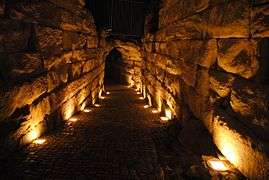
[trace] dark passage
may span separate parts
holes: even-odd
[[[106,88],[111,93],[100,101],[100,107],[91,107],[91,112],[82,112],[73,116],[76,120],[65,123],[64,127],[53,133],[45,136],[46,142],[41,145],[32,144],[26,147],[21,154],[16,153],[4,160],[0,159],[0,179],[76,179],[133,180],[148,179],[152,180],[165,179],[192,179],[192,174],[187,174],[188,170],[194,164],[204,170],[200,160],[200,155],[199,151],[205,152],[204,149],[212,149],[207,147],[209,140],[203,141],[204,133],[201,128],[191,131],[187,126],[181,131],[178,127],[178,123],[173,122],[166,124],[159,122],[159,114],[152,114],[150,108],[144,109],[145,100],[140,99],[141,95],[139,95],[133,90],[129,89],[125,86],[118,85],[114,85]],[[182,144],[176,136],[180,131]],[[187,145],[191,144],[196,139],[198,140],[187,148],[183,144]],[[202,177],[208,178],[206,171],[202,175]]]
[[[122,84],[125,82],[123,82],[121,65],[122,63],[122,58],[121,54],[118,50],[114,49],[109,53],[109,54],[106,59],[105,74],[105,83],[106,85],[113,84]]]

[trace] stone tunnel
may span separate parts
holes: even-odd
[[[269,173],[269,34],[269,0],[175,0],[145,1],[148,10],[145,14],[143,25],[143,35],[138,39],[111,37],[110,32],[97,27],[97,20],[85,0],[0,0],[0,175],[1,179],[41,178],[50,179],[223,179],[269,179]],[[210,159],[222,164],[223,170],[210,165]],[[70,122],[78,115],[82,120],[75,125]],[[120,144],[119,149],[112,149]],[[110,160],[114,155],[117,160]]]

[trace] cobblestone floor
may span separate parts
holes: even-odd
[[[152,130],[160,126],[158,119],[158,115],[151,113],[149,109],[144,109],[145,102],[139,98],[135,91],[122,86],[111,86],[108,90],[112,93],[100,102],[101,107],[92,108],[92,112],[88,113],[81,113],[75,116],[80,120],[73,123],[65,125],[63,129],[52,135],[46,136],[47,142],[42,145],[31,145],[26,148],[24,156],[17,157],[5,163],[6,171],[1,174],[1,179],[38,179],[42,178],[51,179],[159,179],[160,175],[160,168],[158,164],[156,152],[151,135]]]
[[[74,116],[79,121],[66,123],[63,127],[53,133],[44,137],[47,140],[45,144],[39,145],[32,144],[24,148],[22,153],[15,153],[4,161],[0,158],[0,179],[67,179],[130,180],[161,180],[194,179],[243,179],[238,171],[234,171],[223,174],[213,172],[209,174],[208,169],[204,167],[201,158],[203,154],[216,156],[215,152],[215,148],[208,133],[198,120],[193,119],[189,119],[182,129],[175,124],[171,123],[165,124],[160,122],[160,114],[153,114],[150,108],[144,109],[145,102],[135,91],[124,86],[110,86],[106,89],[112,93],[100,102],[100,107],[91,108],[92,112],[86,113],[82,112]]]

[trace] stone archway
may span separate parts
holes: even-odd
[[[106,68],[110,68],[114,69],[113,77],[117,77],[119,78],[115,78],[119,80],[117,83],[134,86],[141,89],[142,79],[143,59],[142,48],[139,44],[117,40],[113,40],[112,42],[107,42],[105,46],[107,47],[106,49],[106,53],[104,53],[105,65]],[[105,69],[105,81],[106,79],[108,74],[107,73],[108,69]],[[109,60],[107,58],[113,58]]]
[[[122,76],[122,56],[120,52],[115,48],[113,49],[112,49],[106,57],[105,62],[105,69],[104,82],[106,85],[115,84],[124,84],[124,80]]]

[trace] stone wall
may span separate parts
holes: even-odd
[[[99,93],[103,87],[104,65],[104,56],[105,50],[99,47],[99,42],[93,19],[91,15],[84,7],[84,1],[78,0],[54,0],[40,1],[36,0],[18,1],[0,1],[0,109],[0,119],[1,147],[13,145],[15,141],[21,144],[26,144],[38,137],[44,132],[54,128],[60,121],[69,119],[73,114],[82,109],[86,104],[90,105],[96,101]]]
[[[187,121],[185,112],[190,111],[194,116],[202,121],[212,135],[214,142],[225,157],[230,161],[244,174],[251,179],[265,179],[269,177],[268,144],[269,121],[268,54],[269,21],[268,23],[269,4],[265,1],[257,1],[239,0],[235,1],[223,0],[216,1],[212,0],[163,0],[159,14],[159,30],[153,34],[148,31],[151,27],[151,16],[147,16],[145,28],[146,32],[144,40],[145,62],[143,74],[144,78],[143,83],[154,101],[155,106],[161,109],[169,108],[181,121]]]

